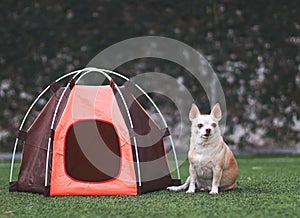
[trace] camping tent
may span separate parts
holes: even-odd
[[[168,186],[181,183],[174,144],[164,117],[150,97],[137,85],[121,74],[112,71],[95,68],[85,68],[64,75],[46,88],[37,98],[29,108],[20,126],[13,153],[10,177],[10,191],[19,191],[41,193],[47,196],[78,195],[136,195],[152,191],[164,189]],[[132,93],[133,88],[139,90],[156,109],[164,124],[164,128],[160,128],[141,105]],[[24,124],[33,107],[48,90],[52,90],[52,96],[27,130],[23,130]],[[177,170],[177,179],[172,179],[164,144],[164,138],[169,138],[173,152]],[[104,76],[109,83],[106,85],[83,85],[79,82],[91,72],[98,73]],[[14,160],[17,147],[22,141],[22,157],[20,169],[17,181],[13,181]],[[111,75],[124,79],[125,83],[120,87],[113,81]],[[72,77],[66,86],[60,87],[59,82],[68,77]]]

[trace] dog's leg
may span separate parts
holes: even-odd
[[[190,182],[188,190],[187,189],[186,193],[194,193],[196,188],[195,184],[196,182],[196,172],[193,166],[190,164],[189,170],[190,176]]]
[[[218,167],[217,167],[213,169],[213,173],[212,188],[210,192],[210,194],[218,194],[218,190],[220,183],[220,182],[222,175],[222,169]]]
[[[236,186],[236,180],[234,183],[228,186],[222,187],[220,187],[221,191],[226,191],[234,189]]]
[[[184,184],[180,186],[173,186],[167,187],[167,190],[172,191],[178,191],[187,189],[189,185],[190,181],[190,175],[186,180]]]

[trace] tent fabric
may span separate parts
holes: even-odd
[[[155,190],[164,189],[168,186],[175,184],[178,184],[178,181],[173,180],[170,174],[170,170],[167,163],[166,152],[164,148],[164,144],[163,139],[166,135],[166,129],[160,129],[157,125],[134,97],[130,93],[130,89],[124,86],[121,90],[125,99],[126,103],[130,106],[129,110],[132,118],[133,124],[133,131],[136,137],[137,142],[138,146],[138,154],[140,161],[140,166],[142,185],[139,189],[140,194]],[[117,95],[116,98],[119,103],[121,109],[123,114],[127,114],[124,111],[124,107],[120,102],[120,96]],[[136,158],[134,154],[135,162]],[[128,120],[126,123],[129,124]]]
[[[50,194],[51,196],[64,195],[137,195],[137,188],[130,138],[126,125],[123,120],[122,115],[114,98],[114,94],[110,86],[74,86],[70,95],[68,103],[62,116],[59,124],[56,129],[55,134],[53,148],[53,155],[52,176]],[[113,126],[117,133],[120,146],[121,162],[119,174],[113,179],[105,181],[98,181],[83,182],[71,177],[65,170],[66,135],[72,124],[84,120],[103,120]],[[109,164],[99,158],[98,154],[102,152],[98,147],[91,148],[85,141],[80,141],[80,137],[76,139],[81,143],[81,149],[85,150],[85,155],[88,156],[90,162],[101,171],[104,165]],[[118,159],[117,155],[109,155],[114,159]],[[77,162],[79,166],[80,164],[75,157],[71,161]],[[86,131],[94,131],[90,129]]]
[[[164,138],[170,134],[167,128],[160,128],[131,93],[132,85],[119,88],[111,80],[110,85],[95,86],[77,85],[73,82],[66,88],[59,88],[56,84],[52,84],[50,88],[55,92],[28,130],[19,132],[19,138],[24,140],[21,165],[18,180],[10,183],[10,191],[20,191],[41,193],[47,196],[84,195],[136,195],[163,189],[171,185],[180,184],[180,180],[172,180],[164,145]],[[53,138],[49,153],[48,173],[46,176],[46,160],[49,137]],[[54,129],[50,129],[53,118],[55,120]],[[57,103],[64,92],[60,106]],[[54,111],[58,107],[57,115],[54,115]],[[48,178],[46,182],[50,186],[45,186],[45,178]]]
[[[39,193],[47,195],[47,188],[45,188],[45,176],[47,148],[48,144],[49,137],[51,133],[51,125],[55,109],[63,92],[64,88],[59,88],[52,96],[33,123],[29,128],[27,132],[25,141],[23,142],[22,159],[20,171],[17,182],[12,182],[10,185],[10,191],[21,191]],[[58,117],[57,122],[61,115],[66,104],[70,91],[71,90],[67,89],[62,99],[61,105],[58,111]],[[50,148],[50,160],[52,153],[52,148]],[[51,168],[51,160],[49,163],[49,168]],[[50,173],[48,173],[48,177],[51,177]],[[55,125],[56,127],[57,123],[56,121]]]

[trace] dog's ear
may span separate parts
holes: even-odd
[[[220,121],[222,117],[222,114],[221,109],[219,103],[218,103],[212,108],[211,115],[218,121]]]
[[[189,115],[189,119],[192,121],[193,120],[199,115],[200,115],[200,112],[198,108],[195,104],[192,104]]]

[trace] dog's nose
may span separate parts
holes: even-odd
[[[211,129],[209,128],[208,129],[207,127],[206,132],[208,135],[211,131]]]

